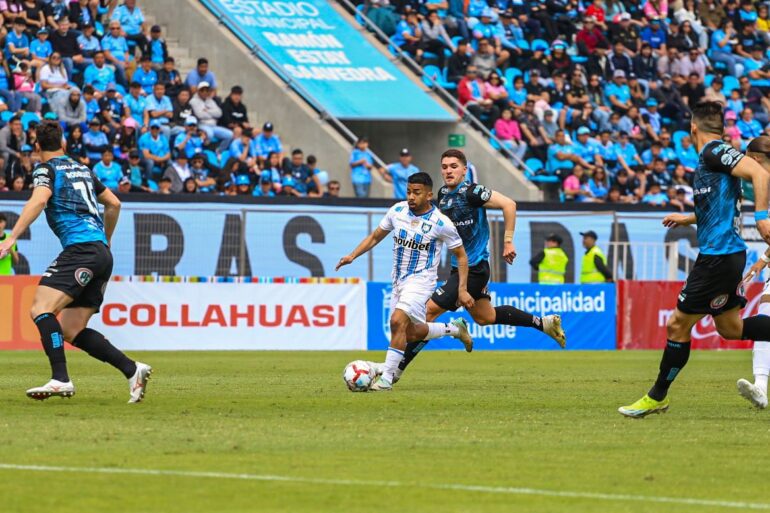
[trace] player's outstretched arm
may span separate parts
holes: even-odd
[[[474,306],[474,300],[467,290],[468,262],[468,258],[463,246],[461,245],[452,249],[451,250],[455,257],[457,262],[458,274],[458,304],[468,310]]]
[[[47,187],[40,186],[33,189],[31,197],[25,205],[11,233],[0,245],[0,258],[3,258],[10,253],[11,249],[19,238],[39,216],[44,209],[52,194],[51,190]]]
[[[740,178],[751,181],[754,189],[755,201],[755,217],[757,230],[766,242],[770,243],[770,219],[768,219],[768,182],[770,179],[770,174],[757,162],[750,158],[742,158],[733,168],[731,174]]]
[[[342,257],[335,268],[335,271],[339,270],[340,268],[353,262],[356,258],[372,249],[388,235],[389,231],[383,229],[378,226],[374,231],[364,239],[361,242],[350,254]]]
[[[496,191],[492,191],[490,198],[485,204],[485,208],[497,208],[503,210],[504,224],[505,229],[504,238],[503,257],[507,264],[512,264],[516,256],[515,246],[513,242],[516,220],[516,204],[514,200]]]
[[[105,189],[97,198],[99,202],[104,206],[104,214],[103,218],[106,238],[109,245],[118,221],[121,207],[121,202],[110,189]]]
[[[687,226],[697,224],[697,219],[695,214],[670,214],[665,216],[662,223],[665,227],[670,228],[678,226]]]

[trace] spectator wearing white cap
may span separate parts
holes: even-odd
[[[630,89],[626,82],[626,73],[622,70],[615,70],[613,73],[613,81],[606,86],[605,91],[605,95],[609,104],[614,111],[624,115],[632,105]]]
[[[408,148],[404,148],[400,150],[399,161],[394,163],[389,164],[384,168],[378,168],[379,172],[386,181],[393,184],[393,198],[401,200],[406,199],[407,182],[409,177],[414,174],[420,172],[419,168],[412,164],[412,156]]]
[[[185,132],[177,135],[174,141],[174,147],[177,152],[184,152],[188,158],[192,158],[197,153],[204,151],[206,133],[199,129],[197,119],[193,116],[188,116],[185,122]]]
[[[223,114],[222,110],[214,100],[210,84],[204,80],[198,83],[197,91],[190,102],[193,112],[198,121],[199,126],[206,134],[210,141],[219,141],[219,151],[223,152],[227,150],[233,138],[233,132],[229,129],[218,125],[219,120]]]

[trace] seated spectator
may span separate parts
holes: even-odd
[[[67,100],[60,103],[54,106],[53,110],[57,115],[61,123],[68,127],[85,124],[86,120],[86,104],[81,95],[80,90],[76,89],[71,89]]]
[[[150,121],[155,120],[161,122],[161,131],[166,138],[170,137],[170,123],[174,115],[173,106],[170,98],[165,95],[165,86],[159,83],[155,83],[152,94],[146,97],[144,111],[143,122],[144,126],[149,126]]]
[[[705,79],[706,71],[708,67],[708,63],[697,47],[693,47],[688,50],[686,55],[681,57],[679,61],[679,67],[680,73],[688,77],[692,74],[696,74],[698,83],[703,83]]]
[[[263,126],[262,133],[257,135],[252,142],[254,148],[252,152],[256,156],[260,163],[264,162],[271,152],[277,153],[279,156],[279,161],[283,156],[283,151],[282,144],[279,137],[274,134],[274,125],[270,122],[266,122]]]
[[[286,159],[283,168],[283,176],[290,175],[294,181],[294,187],[302,196],[317,197],[321,197],[321,186],[317,177],[304,162],[304,155],[301,149],[296,149],[292,150],[291,159]]]
[[[180,133],[184,132],[185,123],[187,116],[194,116],[192,108],[190,104],[191,95],[188,89],[182,89],[172,103],[174,111],[174,115],[172,121],[171,137],[174,138]]]
[[[611,138],[612,133],[608,130],[602,130],[599,135],[599,139],[597,142],[597,147],[603,163],[606,170],[612,175],[619,169],[619,161],[616,147]]]
[[[105,34],[101,41],[102,48],[108,63],[114,66],[115,70],[116,79],[119,84],[124,87],[128,86],[126,70],[130,63],[129,48],[126,38],[122,34],[122,27],[120,21],[116,20],[111,20],[109,24],[109,32]]]
[[[185,180],[183,184],[182,193],[198,193],[199,191],[195,178],[190,177]]]
[[[550,139],[554,138],[557,130],[561,128],[559,123],[555,120],[554,111],[551,109],[547,109],[543,114],[542,126],[545,131]]]
[[[63,99],[58,95],[64,95],[65,98],[72,86],[68,83],[68,74],[62,62],[61,56],[58,52],[54,52],[50,57],[48,63],[38,70],[38,80],[42,93],[52,104]],[[2,87],[0,76],[0,90]]]
[[[648,191],[642,199],[642,203],[652,206],[663,207],[667,206],[668,202],[668,196],[662,190],[659,184],[655,183],[651,183]]]
[[[665,161],[661,158],[657,158],[653,161],[652,172],[648,175],[647,182],[649,184],[655,183],[661,186],[661,189],[666,189],[671,185],[672,181],[671,175],[667,170]]]
[[[447,67],[447,78],[450,82],[457,83],[466,75],[466,71],[471,62],[471,57],[468,50],[468,44],[466,39],[460,39],[457,43],[457,47],[448,60]]]
[[[594,199],[599,202],[605,201],[609,192],[609,181],[606,173],[603,168],[600,167],[596,169],[591,177],[588,181],[589,188]]]
[[[11,185],[10,192],[22,192],[30,188],[26,185],[24,176],[18,175],[13,178]]]
[[[185,122],[185,132],[178,134],[174,141],[174,146],[176,151],[185,153],[188,159],[193,157],[195,154],[203,152],[205,143],[204,140],[206,136],[204,132],[198,128],[196,117],[190,115]]]
[[[520,107],[524,106],[527,99],[527,91],[524,86],[524,80],[522,76],[516,76],[513,81],[513,89],[510,95],[510,99],[512,103]]]
[[[422,35],[416,11],[411,11],[405,14],[407,15],[397,24],[395,33],[391,39],[394,45],[414,58],[419,62],[421,59],[423,51],[420,47],[420,43]]]
[[[645,165],[638,153],[637,148],[630,142],[629,133],[622,131],[619,134],[619,139],[617,143],[615,143],[615,150],[618,157],[618,162],[621,168],[630,176],[634,176],[636,171],[642,170]]]
[[[667,35],[661,23],[661,17],[664,18],[668,15],[665,13],[650,19],[649,25],[640,32],[641,41],[649,43],[654,52],[660,56],[665,55],[666,51]],[[654,0],[648,0],[647,5]]]
[[[705,95],[705,88],[699,80],[699,75],[695,72],[689,73],[689,75],[686,83],[680,87],[680,93],[684,102],[688,105],[689,109],[691,110],[699,103]]]
[[[243,129],[245,130],[236,129],[234,138],[229,147],[228,151],[230,159],[236,159],[245,164],[250,168],[257,166],[258,162],[256,153],[257,149],[255,144],[253,144],[253,133],[251,129]]]
[[[93,63],[94,55],[102,50],[100,40],[95,34],[95,26],[90,22],[86,22],[82,28],[82,33],[78,36],[77,41],[81,50],[83,58],[83,65],[87,66]],[[106,57],[104,59],[106,63]]]
[[[639,180],[635,176],[631,176],[622,168],[617,174],[613,186],[617,188],[620,192],[621,202],[626,203],[637,203],[641,197],[641,185]]]
[[[712,81],[711,85],[707,88],[705,92],[704,101],[714,101],[727,105],[727,99],[723,91],[723,79],[719,76],[715,76]]]
[[[126,174],[130,181],[133,187],[137,187],[143,190],[148,185],[148,178],[145,174],[146,170],[141,161],[141,156],[138,150],[132,150],[128,153]]]
[[[30,43],[29,39],[25,33],[26,25],[25,19],[20,15],[13,22],[11,31],[6,34],[5,39],[5,57],[11,67],[15,67],[19,63],[24,61],[29,62],[30,58]]]
[[[536,158],[545,161],[547,157],[547,151],[552,142],[551,136],[547,133],[534,110],[534,101],[527,99],[524,109],[517,121],[530,150]]]
[[[140,8],[136,6],[136,0],[125,0],[123,4],[114,9],[110,18],[110,24],[115,21],[119,23],[125,31],[126,39],[131,41],[142,54],[146,54],[147,38],[145,20],[144,16]]]
[[[592,167],[603,168],[604,164],[601,155],[601,150],[597,142],[591,138],[591,132],[589,128],[584,125],[577,130],[577,140],[573,145],[575,150],[575,154],[581,158]]]
[[[209,69],[209,63],[207,59],[203,58],[199,58],[197,62],[196,69],[192,70],[187,76],[185,82],[192,95],[196,93],[200,83],[205,82],[211,90],[212,96],[216,96],[217,83],[214,74]]]
[[[254,197],[275,197],[276,193],[273,188],[273,184],[270,171],[263,171],[260,176],[258,187],[255,188],[252,193]]]
[[[101,95],[105,93],[109,85],[114,84],[116,79],[115,72],[112,67],[108,66],[106,63],[104,52],[98,50],[93,57],[93,62],[86,69],[83,76],[83,80],[85,84],[93,86],[96,92],[97,98],[101,98]]]
[[[91,163],[86,154],[86,150],[83,141],[83,132],[81,127],[78,123],[71,127],[69,136],[67,137],[66,150],[67,155],[84,165],[91,167]]]
[[[198,190],[202,193],[211,193],[215,191],[217,182],[216,178],[219,174],[219,169],[212,166],[207,160],[202,153],[196,153],[190,160],[190,170],[194,179],[195,179]]]
[[[243,89],[237,85],[232,87],[229,95],[224,101],[222,105],[222,116],[219,120],[220,125],[232,131],[235,127],[246,128],[250,128],[247,109],[242,100]]]
[[[618,187],[613,185],[614,186],[610,186],[606,201],[608,203],[613,203],[615,204],[620,203],[624,203],[623,198],[620,194],[620,191]]]
[[[107,146],[102,152],[100,161],[96,163],[93,169],[98,179],[108,188],[115,192],[117,191],[120,179],[123,178],[123,172],[121,167],[118,163],[114,161],[114,155],[111,147]]]
[[[30,42],[30,52],[31,56],[30,63],[35,69],[39,69],[48,62],[49,58],[53,52],[53,48],[51,44],[48,40],[49,32],[47,28],[44,27],[37,30],[37,35],[36,39]]]
[[[367,138],[361,137],[357,142],[350,156],[349,163],[351,170],[351,178],[354,189],[355,196],[359,198],[365,198],[369,197],[371,182],[371,170],[374,166],[374,160],[372,154],[368,148],[369,142]]]
[[[626,73],[622,70],[617,70],[613,72],[613,81],[606,86],[605,93],[608,104],[615,111],[621,114],[625,114],[632,106],[630,89],[626,82]]]
[[[692,143],[690,136],[684,136],[681,141],[679,149],[677,151],[677,158],[679,162],[687,172],[693,172],[696,170],[699,160],[698,153]]]
[[[710,51],[710,59],[714,62],[719,62],[724,64],[727,68],[728,74],[734,76],[739,76],[737,66],[740,61],[739,57],[733,54],[733,48],[738,42],[738,35],[733,26],[733,21],[725,17],[722,21],[718,29],[713,32],[711,36]]]
[[[607,81],[612,79],[613,70],[608,57],[609,43],[601,42],[597,46],[594,51],[589,57],[586,63],[586,73],[590,76],[597,76],[597,81],[602,80]]]
[[[494,46],[492,40],[484,38],[478,41],[478,50],[471,60],[471,64],[476,67],[481,77],[486,79],[497,67],[505,67],[510,57],[510,53],[501,47],[497,48]]]
[[[32,160],[33,147],[28,144],[22,145],[18,154],[18,158],[10,157],[8,159],[5,171],[5,175],[12,178],[18,176],[23,176],[25,183],[25,188],[29,188],[32,183],[32,173],[37,163]]]
[[[33,112],[40,115],[42,108],[42,98],[35,91],[35,83],[30,70],[28,62],[21,62],[14,71],[13,75],[15,94],[18,103],[22,103],[25,98],[27,103],[24,109],[28,112]]]
[[[138,125],[133,118],[125,118],[119,131],[113,134],[113,139],[112,141],[115,154],[123,161],[126,161],[129,153],[133,150],[137,149],[139,136],[138,131]]]
[[[236,176],[235,182],[237,189],[237,195],[242,196],[247,196],[252,195],[252,188],[250,178],[248,175],[240,174]],[[291,177],[287,176],[286,179],[291,180]],[[298,196],[300,194],[295,194]]]
[[[402,200],[406,199],[407,182],[409,177],[414,174],[420,172],[419,168],[412,164],[412,158],[411,154],[407,148],[403,148],[400,152],[399,158],[399,162],[389,164],[384,168],[379,169],[380,173],[385,180],[393,185],[393,198]]]
[[[548,159],[546,165],[546,170],[551,174],[555,174],[561,177],[567,176],[572,169],[577,165],[584,167],[593,167],[577,155],[575,146],[567,141],[563,130],[560,129],[556,131],[554,143],[548,148]]]
[[[573,170],[566,178],[563,183],[563,188],[566,199],[577,202],[592,202],[594,199],[591,191],[588,185],[588,177],[585,173],[585,169],[580,165],[575,165]]]
[[[508,92],[501,78],[497,72],[495,71],[489,74],[485,83],[484,95],[488,98],[495,102],[495,103],[501,111],[509,106],[509,102]]]
[[[111,151],[111,148],[107,136],[102,129],[101,123],[95,118],[89,122],[89,130],[83,134],[83,141],[86,151],[86,155],[91,163],[94,164],[100,160],[104,151],[108,149]]]
[[[139,187],[134,185],[130,179],[126,176],[122,176],[118,183],[118,187],[117,192],[121,194],[133,193],[140,192],[151,192],[150,188],[144,187]]]
[[[658,102],[658,109],[662,116],[672,119],[675,126],[680,127],[684,126],[684,119],[685,115],[689,110],[687,106],[684,102],[678,88],[674,85],[671,74],[663,74],[661,85],[654,90],[651,94]]]
[[[114,134],[120,129],[122,120],[127,119],[131,119],[136,123],[137,129],[141,126],[141,122],[136,120],[136,118],[129,116],[129,111],[126,106],[123,99],[118,95],[113,85],[107,87],[106,95],[102,97],[97,104],[98,117],[96,116],[90,119],[98,119],[109,129],[110,133]],[[84,99],[86,102],[87,114],[91,108],[89,105],[96,101],[93,98],[89,101],[89,89],[92,94],[94,90],[88,86],[84,89]]]
[[[77,39],[77,34],[71,28],[70,20],[65,17],[58,21],[58,29],[50,35],[50,39],[54,51],[60,55],[68,76],[72,77],[76,66],[80,68],[85,63]]]
[[[733,139],[741,140],[741,134],[740,130],[737,126],[737,116],[735,111],[727,111],[724,116],[725,120],[725,125],[724,134],[729,136]]]
[[[446,61],[445,50],[455,51],[455,48],[444,26],[442,19],[437,11],[431,10],[421,24],[421,28],[422,38],[420,44],[424,52],[429,52],[436,55],[439,67],[443,68]]]
[[[478,75],[476,66],[471,65],[467,67],[466,76],[462,79],[458,85],[458,99],[461,105],[465,107],[473,116],[481,120],[487,128],[492,129],[496,120],[499,116],[499,109],[491,99],[486,97],[484,93],[485,86],[484,83]]]
[[[741,113],[741,119],[736,124],[737,127],[743,139],[749,140],[762,135],[763,131],[762,125],[755,119],[752,109],[747,107]]]
[[[175,63],[174,58],[169,56],[165,60],[162,68],[158,72],[158,82],[163,83],[166,88],[166,94],[175,101],[179,94],[185,87],[182,80],[181,75],[175,68]],[[189,91],[188,93],[188,102],[189,100]]]
[[[513,119],[513,115],[511,109],[504,109],[501,116],[495,123],[494,127],[496,136],[503,144],[506,147],[514,153],[521,162],[523,160],[528,148],[527,144],[523,141],[521,131],[518,122]]]
[[[132,76],[132,81],[141,84],[143,95],[152,95],[154,85],[158,82],[158,75],[156,71],[152,66],[152,62],[149,56],[143,56],[140,61],[140,67],[136,69]]]
[[[270,152],[264,163],[264,167],[262,172],[269,171],[271,174],[273,182],[273,186],[276,192],[280,192],[283,172],[281,165],[281,157],[279,153],[274,152]]]
[[[143,153],[146,169],[146,176],[153,176],[154,172],[162,170],[167,164],[170,158],[169,145],[168,139],[162,135],[160,129],[162,124],[157,120],[150,121],[150,129],[139,138],[138,145],[139,150]],[[178,185],[181,187],[181,180]],[[180,192],[176,189],[175,192]]]
[[[744,59],[743,63],[744,65],[745,71],[748,75],[751,84],[759,88],[767,89],[770,85],[770,70],[768,70],[768,63],[764,56],[762,46],[758,45],[751,49],[751,58]]]
[[[162,195],[166,195],[171,194],[171,189],[172,181],[169,177],[163,176],[158,182],[158,189],[157,193]]]
[[[199,82],[196,94],[189,102],[198,121],[200,129],[204,131],[211,142],[219,141],[219,152],[223,152],[227,150],[233,137],[233,132],[225,127],[218,126],[217,124],[222,115],[222,110],[213,98],[212,90],[210,86],[207,82]]]
[[[645,104],[645,108],[641,109],[640,112],[646,124],[648,124],[654,134],[660,134],[662,127],[662,117],[658,110],[658,101],[652,97],[646,100]]]
[[[189,161],[185,153],[181,152],[167,165],[162,178],[170,180],[170,191],[173,193],[178,193],[182,192],[184,183],[186,180],[193,177],[192,172],[189,165]]]
[[[601,29],[597,27],[595,17],[588,15],[584,19],[583,25],[576,35],[576,43],[579,55],[588,56],[594,53],[595,49],[602,43],[609,44]]]
[[[138,122],[140,126],[143,126],[147,99],[143,94],[143,91],[140,84],[132,81],[129,90],[129,95],[125,96],[124,100],[125,106],[127,110],[126,114],[134,118]]]
[[[322,197],[329,198],[338,198],[340,195],[341,186],[340,182],[335,180],[331,180],[327,185],[327,190]]]
[[[161,35],[162,31],[160,25],[152,25],[150,32],[150,39],[147,43],[147,53],[150,58],[153,67],[157,70],[163,68],[168,56],[167,44]]]
[[[648,89],[652,86],[657,86],[656,81],[658,77],[657,57],[653,54],[651,46],[647,43],[642,43],[638,54],[633,58],[633,70],[642,85]]]
[[[631,58],[628,54],[628,51],[622,41],[616,41],[613,42],[613,51],[608,55],[610,63],[614,72],[618,70],[623,70],[625,79],[629,77],[633,70],[633,62]]]

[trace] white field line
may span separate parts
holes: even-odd
[[[418,488],[446,491],[454,491],[504,495],[522,495],[606,501],[674,504],[749,510],[770,511],[770,503],[761,503],[691,498],[600,493],[515,487],[450,484],[419,484],[391,481],[333,479],[255,474],[153,469],[98,467],[76,467],[27,465],[0,463],[0,470],[43,472],[62,472],[80,474],[100,474],[200,478],[326,485],[360,487]]]

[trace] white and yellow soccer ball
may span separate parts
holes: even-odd
[[[367,362],[361,360],[357,360],[349,363],[345,368],[343,374],[343,378],[349,390],[353,392],[364,392],[368,391],[375,378],[375,372]]]

